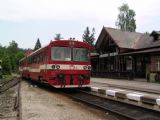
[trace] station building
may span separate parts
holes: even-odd
[[[91,56],[92,72],[92,76],[97,77],[119,78],[126,78],[130,79],[139,78],[144,78],[149,81],[155,81],[160,79],[160,31],[154,31],[150,34],[148,34],[133,32],[122,31],[118,29],[103,27],[99,36],[96,43],[95,47],[96,53],[92,53]]]

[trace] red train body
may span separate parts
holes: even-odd
[[[57,88],[72,87],[85,87],[89,86],[90,82],[91,63],[90,62],[90,45],[86,43],[78,41],[68,40],[60,40],[58,41],[54,41],[45,47],[39,49],[24,58],[20,60],[20,65],[19,69],[22,77],[29,79],[35,80],[39,82],[43,82],[48,84]]]

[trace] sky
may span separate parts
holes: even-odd
[[[67,38],[73,37],[80,41],[82,40],[82,36],[87,26],[89,26],[90,30],[94,27],[96,32],[95,37],[97,39],[100,33],[103,26],[108,27],[116,28],[115,24],[119,12],[118,9],[123,3],[127,3],[130,8],[134,10],[136,14],[135,18],[137,27],[136,31],[141,33],[148,32],[152,32],[152,30],[160,30],[160,0],[0,0],[0,45],[4,46],[8,46],[10,41],[15,40],[20,48],[34,48],[34,47],[38,37],[42,45],[43,46],[47,45],[51,40],[54,40],[55,34],[60,33],[64,39],[69,39]]]

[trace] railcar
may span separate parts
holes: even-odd
[[[21,76],[21,77],[34,80],[40,82],[45,83],[57,88],[76,87],[86,87],[90,85],[91,64],[90,61],[90,45],[87,43],[74,40],[59,40],[57,41],[53,41],[49,43],[50,44],[33,52],[20,60],[19,65],[20,63],[19,68]]]

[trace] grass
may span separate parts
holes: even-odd
[[[3,78],[7,80],[9,80],[13,78],[13,76],[11,75],[3,75]]]
[[[11,75],[7,74],[8,75],[3,75],[1,80],[0,78],[0,84],[6,81],[10,80],[15,76]]]

